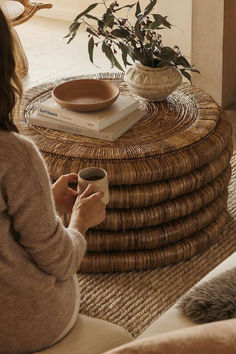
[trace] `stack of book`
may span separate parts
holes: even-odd
[[[109,141],[114,141],[129,129],[142,118],[146,113],[139,108],[138,101],[131,97],[120,95],[114,104],[103,110],[95,112],[76,112],[63,108],[56,103],[52,97],[46,100],[37,106],[37,110],[28,119],[29,124],[66,132]]]

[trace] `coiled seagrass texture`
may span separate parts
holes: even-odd
[[[115,142],[109,142],[32,126],[27,123],[28,116],[33,113],[39,103],[49,97],[53,88],[60,83],[74,78],[64,78],[54,82],[38,86],[28,91],[23,102],[21,119],[18,126],[22,133],[31,136],[43,154],[53,180],[57,179],[62,174],[73,172],[77,173],[80,169],[89,166],[99,166],[107,170],[110,183],[110,191],[111,199],[108,205],[106,221],[87,233],[88,251],[81,266],[81,271],[94,272],[125,271],[147,269],[188,259],[197,253],[203,251],[218,239],[226,220],[227,189],[230,177],[230,159],[232,154],[231,127],[224,113],[217,105],[211,97],[201,90],[184,84],[165,100],[156,104],[140,99],[140,106],[146,113],[145,117]],[[121,94],[126,95],[130,94],[120,75],[100,74],[100,78],[110,80],[119,85]],[[67,224],[69,215],[65,215],[63,221]]]

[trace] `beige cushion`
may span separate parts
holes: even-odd
[[[191,326],[197,325],[191,320],[181,313],[179,309],[175,305],[173,306],[157,319],[150,325],[147,328],[138,338],[143,338],[149,336],[163,333]],[[213,270],[209,273],[197,283],[197,285],[201,284],[205,281],[210,280],[222,273],[231,269],[235,267],[236,261],[236,252],[225,260]]]
[[[137,353],[148,354],[213,354],[236,354],[236,319],[230,319],[232,320],[221,321],[187,328],[166,333],[137,340],[112,350],[106,352],[106,354],[133,354]]]
[[[1,0],[0,3],[1,6],[5,14],[11,21],[16,19],[21,16],[25,9],[23,5],[23,4],[19,3],[21,2],[8,0],[5,1]]]
[[[197,325],[189,319],[179,311],[176,307],[172,307],[167,311],[160,317],[150,325],[139,335],[137,339],[145,338],[146,337],[161,334],[180,329],[183,329],[189,327]]]
[[[83,315],[80,314],[76,323],[70,333],[59,342],[47,349],[41,351],[36,353],[45,354],[99,354],[128,342],[132,341],[132,338],[128,331],[127,331],[121,327],[103,320]]]

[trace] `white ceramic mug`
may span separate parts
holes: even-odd
[[[92,184],[94,188],[94,192],[102,191],[104,194],[102,201],[106,204],[108,204],[109,200],[109,193],[108,180],[107,173],[104,169],[96,167],[88,167],[79,171],[78,176],[78,186],[77,190],[79,194],[82,194],[89,184]]]

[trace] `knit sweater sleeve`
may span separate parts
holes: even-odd
[[[86,242],[84,238],[81,234],[74,230],[64,227],[60,218],[56,216],[56,212],[52,195],[50,181],[46,166],[38,150],[33,143],[26,139],[22,140],[16,133],[16,139],[20,148],[20,161],[15,163],[9,170],[6,176],[6,187],[8,208],[8,212],[12,219],[13,227],[16,237],[21,246],[24,247],[33,260],[41,270],[55,276],[57,280],[63,281],[75,274],[78,269],[85,252],[86,246]]]

